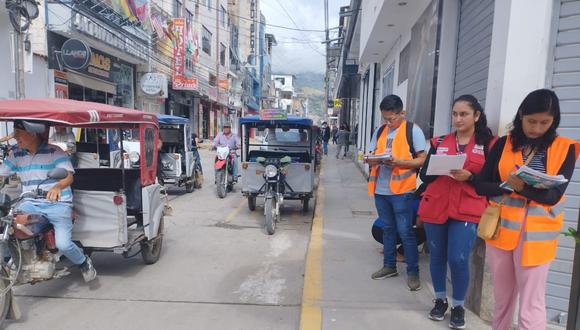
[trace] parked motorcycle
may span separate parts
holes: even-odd
[[[225,198],[226,194],[233,190],[234,180],[233,173],[235,158],[235,150],[230,150],[229,146],[223,146],[225,147],[218,146],[214,165],[215,173],[215,180],[217,191],[218,197]]]
[[[280,207],[283,203],[286,186],[285,177],[287,173],[286,166],[291,163],[291,157],[287,156],[280,158],[273,158],[257,157],[256,161],[264,167],[263,176],[265,183],[265,202],[264,207],[266,232],[270,235],[274,234],[276,228],[276,224],[279,220],[280,216]],[[255,196],[253,200],[255,205]]]

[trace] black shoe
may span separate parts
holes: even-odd
[[[436,304],[430,312],[428,316],[431,320],[438,321],[442,321],[448,308],[448,303],[447,299],[443,300],[444,299],[435,299],[432,301]]]
[[[87,256],[85,262],[81,265],[80,266],[81,272],[85,282],[89,282],[95,279],[97,275],[97,273],[94,267],[91,259]]]
[[[457,306],[451,309],[451,316],[449,326],[452,329],[465,329],[466,325],[465,324],[465,311],[463,307],[461,306]]]

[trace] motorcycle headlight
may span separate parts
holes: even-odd
[[[271,178],[275,176],[276,176],[278,171],[276,166],[272,165],[268,165],[265,167],[265,171],[266,177]]]

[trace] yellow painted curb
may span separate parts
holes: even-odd
[[[300,321],[300,330],[318,330],[322,328],[322,311],[319,303],[322,296],[322,253],[323,213],[325,193],[324,192],[324,187],[321,186],[322,166],[321,167],[316,200],[310,241],[307,249],[303,294]]]

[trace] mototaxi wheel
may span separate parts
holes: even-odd
[[[161,253],[163,242],[164,221],[164,217],[161,217],[158,232],[156,237],[152,240],[147,240],[140,243],[142,257],[146,265],[150,265],[155,263],[159,260]]]
[[[8,315],[11,306],[13,293],[12,288],[6,289],[11,285],[10,282],[8,272],[5,267],[0,267],[0,293],[6,291],[4,294],[0,295],[0,328],[2,328]]]
[[[271,199],[266,199],[265,208],[265,228],[268,235],[272,235],[275,233],[276,225],[276,214],[275,216],[276,208],[275,206],[276,200],[275,198],[269,198]]]
[[[247,196],[248,203],[248,207],[250,211],[254,211],[256,208],[256,196],[252,195],[248,195],[250,196]]]
[[[187,182],[185,184],[185,189],[187,193],[189,193],[193,192],[195,188],[193,180],[194,180],[191,176],[190,178],[186,178]]]
[[[309,202],[310,198],[308,197],[304,197],[302,200],[302,211],[303,213],[307,213],[309,209]]]

